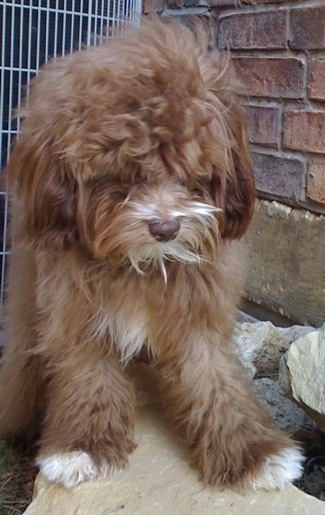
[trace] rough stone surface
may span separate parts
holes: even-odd
[[[315,426],[309,416],[290,399],[287,396],[277,381],[266,377],[252,381],[252,390],[259,399],[264,408],[273,420],[277,427],[291,435],[296,435],[304,433],[314,430]]]
[[[325,383],[324,379],[325,359],[325,324],[321,330],[310,332],[300,338],[292,344],[283,359],[280,371],[280,380],[281,384],[306,411],[313,418],[323,431],[325,431]]]
[[[264,306],[283,315],[299,324],[307,324],[319,327],[324,323],[325,315],[325,278],[324,253],[325,216],[313,214],[307,210],[293,209],[277,202],[258,201],[256,206],[254,218],[245,240],[248,256],[248,265],[246,287],[246,295],[248,299]]]
[[[244,496],[228,490],[216,491],[211,488],[204,488],[197,480],[192,471],[185,471],[178,457],[172,456],[168,443],[162,439],[156,443],[158,451],[165,454],[154,462],[153,449],[147,453],[148,462],[136,468],[132,458],[130,468],[111,480],[80,485],[71,491],[50,484],[40,477],[36,479],[35,500],[24,513],[27,515],[106,515],[113,513],[124,515],[258,515],[269,515],[325,515],[325,504],[317,499],[302,492],[293,486],[287,486],[284,491],[252,493]],[[139,447],[134,454],[134,459],[143,459],[144,447]],[[165,468],[159,472],[159,464]]]
[[[244,495],[228,490],[204,487],[198,479],[196,471],[189,467],[182,444],[178,442],[161,415],[156,398],[151,389],[140,383],[136,416],[136,439],[138,446],[130,458],[129,468],[108,480],[100,482],[90,482],[82,484],[70,490],[49,483],[39,475],[36,481],[34,501],[25,512],[26,515],[81,515],[119,513],[126,515],[166,515],[206,515],[210,514],[227,515],[259,515],[263,514],[292,515],[325,515],[325,504],[289,485],[283,491],[263,492],[254,492]],[[145,374],[145,366],[137,368],[137,376],[141,383]]]
[[[292,326],[288,328],[282,328],[274,326],[271,322],[258,322],[256,323],[244,323],[238,324],[234,335],[239,348],[241,358],[249,376],[252,378],[257,375],[272,376],[278,372],[280,358],[289,348],[292,342],[309,333],[313,329],[310,327],[296,326]]]

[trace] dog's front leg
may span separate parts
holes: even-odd
[[[302,456],[299,450],[292,441],[274,427],[272,422],[251,393],[249,386],[235,352],[228,344],[223,347],[218,336],[206,340],[200,335],[196,340],[178,347],[178,351],[171,347],[158,365],[167,407],[172,417],[179,427],[192,453],[193,460],[199,468],[204,481],[209,484],[224,484],[252,488],[279,488],[300,476]]]
[[[40,449],[37,459],[41,471],[49,480],[59,482],[68,488],[88,479],[100,479],[125,466],[128,461],[128,455],[135,447],[133,439],[133,410],[134,396],[132,388],[120,369],[118,362],[114,356],[105,357],[99,349],[88,353],[85,346],[69,351],[59,359],[51,364],[51,375],[49,380],[47,405],[40,442]]]

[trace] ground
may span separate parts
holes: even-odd
[[[11,440],[0,440],[0,515],[15,515],[22,514],[30,503],[32,498],[33,486],[35,476],[37,471],[33,464],[32,450]]]

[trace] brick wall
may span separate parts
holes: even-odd
[[[262,198],[275,199],[291,205],[306,207],[313,212],[325,213],[325,0],[144,0],[144,12],[154,11],[177,17],[184,22],[190,13],[208,17],[217,45],[221,49],[229,48],[238,72],[246,86],[248,95],[246,99],[249,123],[249,134],[255,167],[258,191]]]

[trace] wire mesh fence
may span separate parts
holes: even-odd
[[[82,45],[99,44],[101,40],[100,36],[106,36],[108,28],[127,23],[137,24],[140,19],[142,0],[9,0],[0,1],[1,48],[0,53],[0,128],[1,132],[0,149],[0,164],[2,170],[8,159],[12,142],[19,130],[19,122],[12,117],[13,111],[20,103],[26,92],[26,86],[43,64],[51,58],[69,53],[82,47]],[[4,296],[4,284],[9,246],[7,234],[8,222],[8,198],[4,191],[0,189],[0,310],[3,304]]]

